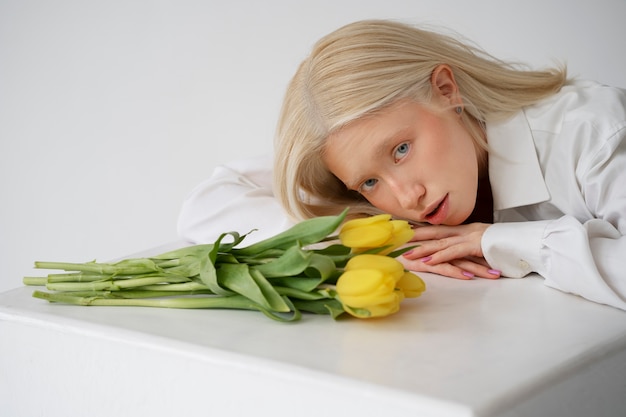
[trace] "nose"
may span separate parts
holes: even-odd
[[[403,179],[393,179],[388,181],[389,187],[401,208],[407,210],[413,210],[419,207],[420,201],[425,192],[424,188],[421,184]]]

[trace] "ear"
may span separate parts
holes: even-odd
[[[455,106],[462,104],[460,98],[458,87],[454,77],[454,74],[451,67],[445,64],[439,64],[433,71],[431,75],[431,85],[433,93],[433,99],[441,100],[441,102],[450,106]]]

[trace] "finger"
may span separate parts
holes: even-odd
[[[428,241],[421,241],[418,245],[402,253],[402,257],[413,260],[414,259],[418,259],[430,255],[435,252],[434,247],[432,247]]]
[[[476,262],[474,259],[458,259],[451,262],[450,263],[464,271],[464,275],[470,275],[470,274],[474,277],[488,279],[496,279],[500,278],[501,274],[499,270],[492,269],[486,262]]]
[[[432,256],[437,253],[461,244],[467,239],[461,236],[453,236],[451,237],[442,238],[435,240],[425,241],[421,241],[417,247],[403,253],[403,256],[409,259],[420,259],[426,257]],[[456,258],[453,256],[446,258],[439,258],[439,262],[434,263],[444,262],[450,259]],[[459,258],[471,254],[467,253],[468,254],[456,256]]]
[[[435,246],[436,248],[434,252],[428,256],[420,258],[421,261],[430,265],[434,265],[442,263],[448,263],[455,260],[459,260],[471,256],[481,256],[482,254],[478,253],[474,245],[470,242],[456,238],[440,239]]]
[[[403,259],[405,260],[399,260],[402,262],[406,269],[417,272],[427,272],[462,280],[468,280],[473,278],[474,274],[464,270],[450,263],[444,263],[431,266],[418,260],[412,260],[414,261]]]
[[[501,277],[501,272],[490,267],[484,259],[478,258],[471,258],[455,259],[449,262],[432,265],[421,260],[409,260],[399,256],[399,260],[407,269],[420,272],[429,272],[459,279],[470,279],[474,278],[497,279]]]

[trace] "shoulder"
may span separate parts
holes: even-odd
[[[563,129],[584,128],[603,136],[624,128],[626,121],[626,90],[601,84],[591,81],[575,81],[564,86],[557,94],[523,110],[532,129],[536,131],[543,131],[558,133]]]
[[[596,163],[609,157],[626,142],[626,90],[589,81],[577,81],[563,87],[559,93],[535,105],[524,109],[524,113],[532,134],[537,150],[541,154],[550,150],[568,153],[577,160],[583,159],[591,163],[590,158],[599,158]]]
[[[273,161],[271,155],[263,155],[259,156],[230,161],[216,167],[208,181],[213,182],[218,179],[223,178],[229,178],[241,180],[245,180],[254,184],[266,186],[271,186],[273,167]]]

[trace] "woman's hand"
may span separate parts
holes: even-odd
[[[399,259],[407,269],[419,272],[430,272],[454,278],[467,280],[476,277],[495,279],[500,278],[500,272],[490,268],[483,256],[481,245],[482,236],[490,224],[478,223],[466,224],[468,225],[450,226],[418,226],[411,241],[418,242],[419,246],[403,254]]]

